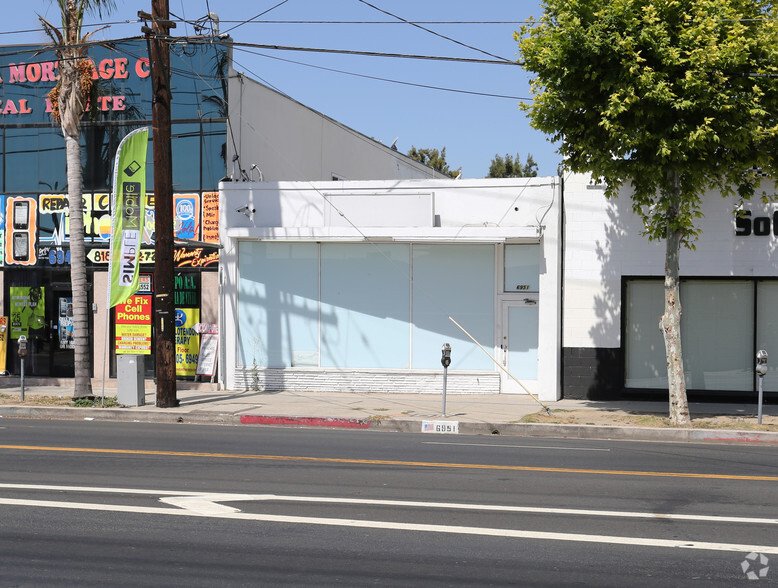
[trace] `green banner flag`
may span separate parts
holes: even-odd
[[[144,204],[146,196],[146,158],[148,146],[148,126],[131,132],[123,139],[118,148],[115,162],[112,201],[112,222],[109,269],[108,308],[112,308],[136,293],[139,286],[139,258],[144,222]]]

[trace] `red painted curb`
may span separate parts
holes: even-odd
[[[240,420],[241,424],[283,425],[316,426],[334,427],[364,429],[370,428],[371,424],[370,421],[358,419],[307,417],[258,416],[254,415],[241,415]]]

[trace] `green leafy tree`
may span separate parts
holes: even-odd
[[[456,178],[461,172],[461,168],[451,171],[446,160],[446,149],[444,146],[441,151],[433,148],[417,148],[412,146],[407,155],[417,161],[434,169],[439,172]]]
[[[755,167],[776,173],[778,43],[776,9],[769,0],[544,0],[544,15],[515,34],[526,69],[536,74],[531,84],[533,102],[522,104],[533,126],[551,135],[564,158],[564,166],[575,172],[589,172],[597,182],[605,184],[608,197],[615,196],[622,187],[630,191],[634,211],[642,218],[648,239],[666,241],[665,308],[660,324],[666,347],[671,422],[678,425],[689,423],[680,336],[679,255],[681,245],[693,248],[704,193],[715,190],[744,199],[753,196],[760,181],[751,170]]]
[[[92,396],[87,282],[82,193],[82,170],[80,136],[81,120],[93,88],[92,81],[93,65],[86,59],[87,49],[86,43],[95,31],[82,36],[82,25],[85,12],[95,11],[100,15],[114,6],[113,0],[57,0],[61,15],[62,27],[58,28],[42,17],[38,16],[45,31],[55,44],[53,49],[58,58],[59,80],[50,96],[53,107],[52,115],[61,126],[65,141],[70,231],[71,269],[71,284],[73,303],[74,345],[74,365],[75,369],[74,398]]]
[[[532,155],[528,154],[525,164],[521,163],[520,155],[517,152],[515,159],[510,154],[506,154],[504,158],[497,153],[490,164],[488,178],[538,177],[538,167]]]

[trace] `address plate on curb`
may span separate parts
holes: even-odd
[[[459,421],[422,421],[422,433],[440,433],[459,434]]]

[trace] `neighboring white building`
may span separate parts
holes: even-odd
[[[560,398],[561,311],[560,184],[557,177],[496,180],[452,180],[222,183],[220,187],[221,257],[221,371],[227,389],[245,389],[440,393],[442,386],[441,345],[449,342],[453,348],[447,390],[457,393],[531,392],[546,402]],[[504,365],[522,384],[509,377],[494,362]]]
[[[664,303],[663,288],[665,242],[649,242],[641,233],[644,227],[635,214],[626,188],[618,199],[606,200],[603,188],[591,185],[587,176],[571,175],[564,182],[563,374],[563,396],[578,398],[602,398],[637,392],[667,390],[664,342],[658,326]],[[775,254],[778,241],[778,203],[764,204],[758,196],[744,206],[745,218],[736,220],[734,199],[724,199],[717,193],[704,197],[703,216],[696,224],[702,231],[694,250],[683,250],[680,258],[683,356],[687,390],[707,395],[719,392],[746,394],[755,391],[755,352],[765,348],[773,359],[778,357],[778,261]],[[770,362],[768,375],[764,379],[765,390],[778,390],[776,362]],[[774,193],[772,182],[763,187]]]

